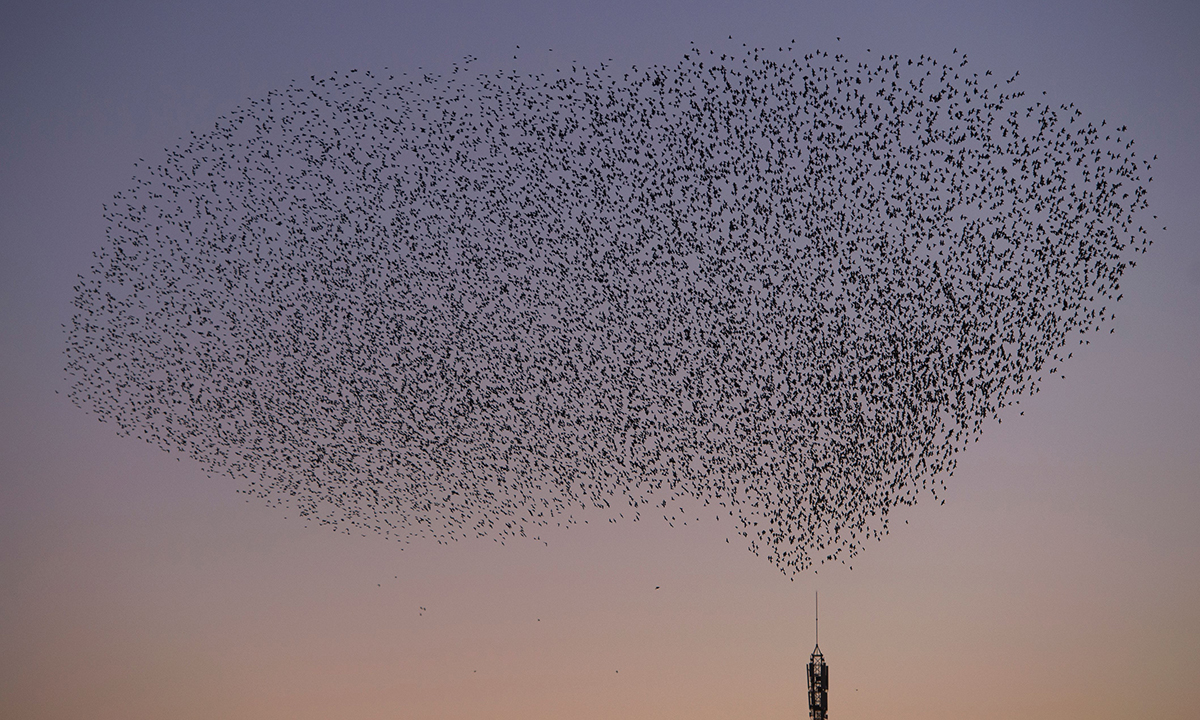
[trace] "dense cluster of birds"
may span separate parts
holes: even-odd
[[[474,71],[470,58],[443,74],[381,75],[356,71],[290,84],[221,117],[212,131],[185,138],[106,207],[108,238],[80,283],[66,352],[71,398],[124,433],[194,457],[212,471],[247,479],[246,492],[325,524],[406,537],[505,539],[599,514],[611,520],[711,514],[787,573],[851,556],[888,529],[889,511],[941,490],[959,451],[1005,408],[1031,392],[1110,318],[1123,273],[1149,245],[1144,217],[1148,163],[1136,156],[1126,129],[1086,122],[1078,108],[1027,99],[1014,82],[972,72],[958,50],[951,62],[887,55],[859,63],[835,53],[739,47],[722,51],[692,47],[674,64],[616,69],[612,62],[543,74]]]

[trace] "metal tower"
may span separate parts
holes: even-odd
[[[816,643],[807,668],[809,711],[811,720],[826,720],[827,716],[828,695],[828,667],[819,648],[819,595],[817,601],[817,611],[815,615],[816,627]]]

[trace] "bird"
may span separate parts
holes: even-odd
[[[132,182],[104,206],[105,234],[91,267],[78,278],[64,353],[69,399],[116,430],[240,480],[247,497],[340,532],[375,533],[403,542],[540,539],[544,528],[571,528],[597,513],[616,523],[655,519],[675,528],[708,512],[751,552],[790,574],[849,558],[887,534],[893,511],[929,495],[942,501],[959,456],[1007,409],[1062,375],[1071,351],[1111,325],[1122,279],[1148,249],[1150,162],[1136,153],[1128,127],[1088,121],[1074,104],[1027,97],[1015,72],[1004,82],[974,71],[956,47],[953,60],[747,47],[731,38],[714,48],[695,45],[667,64],[572,63],[553,73],[479,69],[471,56],[444,73],[425,68],[379,75],[363,68],[297,81],[255,97],[136,167]]]

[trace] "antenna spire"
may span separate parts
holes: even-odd
[[[815,635],[816,643],[819,647],[819,591],[815,591]]]

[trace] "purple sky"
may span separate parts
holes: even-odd
[[[1200,200],[1200,10],[1192,3],[460,3],[113,3],[10,3],[0,14],[0,675],[0,718],[804,718],[803,666],[812,648],[812,591],[822,596],[822,648],[831,667],[832,718],[1191,718],[1200,704]],[[237,494],[238,484],[115,433],[66,401],[62,351],[76,275],[86,272],[104,234],[101,205],[128,185],[139,157],[154,161],[183,134],[209,129],[218,114],[295,78],[352,69],[442,69],[471,53],[483,69],[509,67],[519,44],[522,71],[554,66],[555,59],[641,64],[675,61],[693,40],[702,46],[730,35],[752,44],[910,56],[966,50],[975,69],[1006,77],[1019,70],[1025,87],[1130,128],[1140,154],[1158,154],[1149,200],[1167,229],[1123,284],[1115,329],[1065,366],[1066,377],[1002,416],[960,460],[943,507],[930,501],[904,512],[889,538],[869,546],[853,563],[789,578],[726,537],[719,525],[591,524],[543,535],[550,543],[409,544],[313,528]]]

